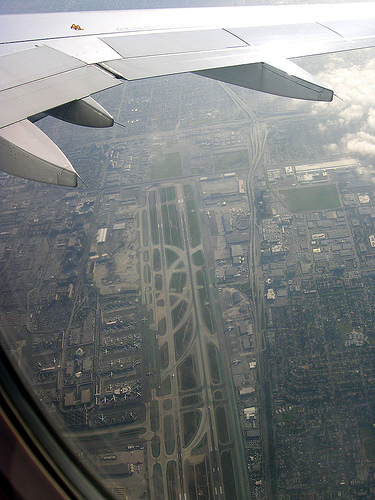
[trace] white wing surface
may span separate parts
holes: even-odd
[[[111,126],[114,120],[90,95],[126,81],[189,72],[241,86],[282,96],[321,101],[332,101],[333,92],[290,60],[296,57],[375,46],[375,3],[370,3],[284,6],[234,7],[58,13],[0,16],[0,169],[15,175],[45,182],[72,186],[76,185],[77,175],[65,156],[32,122],[47,114],[77,124],[96,127]]]

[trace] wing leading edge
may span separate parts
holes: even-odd
[[[113,125],[113,118],[89,96],[94,93],[119,84],[124,81],[188,72],[248,88],[287,97],[330,102],[334,92],[289,60],[301,56],[356,49],[375,45],[375,3],[341,4],[255,7],[231,7],[40,14],[0,16],[0,102],[2,111],[0,117],[0,168],[9,173],[30,179],[61,185],[76,186],[77,174],[65,156],[32,122],[47,114],[63,120],[82,125],[100,127]]]

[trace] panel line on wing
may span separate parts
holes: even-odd
[[[222,29],[231,35],[238,39],[246,45],[248,46],[251,45],[238,35],[229,30],[229,29],[224,28]]]
[[[144,78],[203,70],[205,69],[236,65],[259,61],[260,53],[258,48],[251,48],[248,46],[232,49],[222,50],[211,50],[196,52],[172,54],[160,56],[144,56],[111,61],[106,61],[105,64],[108,69],[115,71],[127,80],[136,80]]]
[[[330,27],[322,23],[316,22],[317,25],[322,26],[322,27],[331,31],[337,35],[342,38],[345,38],[342,34]]]
[[[46,45],[77,59],[87,64],[91,64],[101,62],[107,60],[121,59],[123,57],[116,50],[111,47],[103,40],[96,36],[90,36],[88,37],[81,37],[73,39],[57,39],[44,41]]]
[[[224,29],[219,28],[217,29],[170,31],[155,32],[149,33],[125,34],[113,36],[100,36],[99,38],[104,41],[124,58],[160,56],[200,52],[205,51],[235,48],[247,46],[246,42],[242,41],[231,33]]]
[[[44,111],[58,106],[76,99],[80,99],[102,90],[121,84],[121,80],[117,79],[112,75],[97,66],[89,65],[46,78],[8,89],[0,92],[0,104],[1,108],[0,121],[0,127],[5,126]]]
[[[1,77],[0,84],[0,90],[4,90],[12,88],[48,77],[83,67],[85,63],[64,53],[44,45],[31,48],[12,54],[8,54],[0,57],[0,73]]]

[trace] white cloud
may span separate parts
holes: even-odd
[[[339,152],[339,148],[337,144],[333,143],[332,143],[327,146],[326,145],[326,150],[331,153],[337,153]]]
[[[356,170],[358,175],[366,180],[371,183],[375,184],[375,173],[374,168],[371,164],[369,167],[364,167],[362,166],[357,168]]]
[[[313,104],[313,112],[319,119],[319,129],[324,132],[333,130],[337,138],[337,144],[327,144],[327,150],[333,152],[339,151],[345,154],[369,158],[375,156],[375,140],[373,135],[375,131],[375,60],[372,51],[364,51],[356,53],[337,55],[333,55],[324,67],[318,78],[334,90],[335,94],[342,99],[335,97],[333,102],[324,107],[319,104]]]
[[[375,133],[375,110],[374,108],[370,108],[368,114],[368,121],[367,121],[369,129],[374,131]]]
[[[372,135],[362,130],[356,133],[352,134],[347,134],[343,139],[344,144],[346,144],[347,149],[349,153],[356,155],[371,156],[375,156],[375,137]]]

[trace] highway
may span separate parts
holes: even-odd
[[[253,329],[256,341],[257,365],[259,372],[259,385],[257,389],[260,405],[261,438],[265,480],[265,499],[271,498],[271,482],[269,462],[269,444],[270,438],[268,434],[269,430],[266,411],[266,389],[265,384],[267,369],[267,362],[266,343],[262,326],[263,303],[264,297],[264,289],[261,272],[259,246],[260,238],[256,218],[255,187],[255,175],[264,155],[265,146],[269,129],[265,127],[265,122],[287,118],[288,114],[275,113],[264,116],[259,121],[256,108],[243,100],[232,88],[226,85],[222,85],[237,107],[247,114],[250,120],[247,146],[249,153],[249,168],[246,179],[248,203],[250,210],[250,236],[248,261],[249,269],[249,277],[252,299]]]

